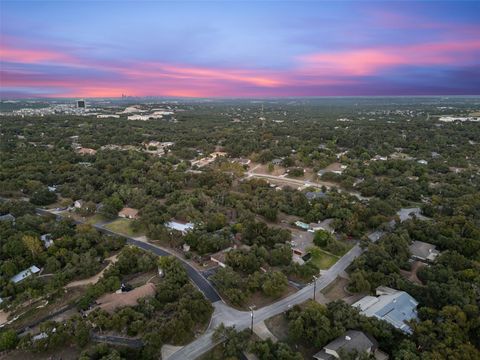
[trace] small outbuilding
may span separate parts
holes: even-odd
[[[138,217],[138,210],[136,209],[131,208],[127,207],[124,207],[118,214],[118,216],[122,218],[133,219],[137,219]]]

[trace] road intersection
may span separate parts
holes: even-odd
[[[175,360],[195,359],[213,348],[216,344],[212,338],[215,328],[221,324],[234,327],[239,330],[243,330],[251,325],[251,311],[239,311],[229,306],[223,301],[214,287],[204,276],[185,260],[166,250],[156,245],[106,229],[102,224],[92,225],[99,231],[106,234],[125,238],[129,244],[151,252],[159,256],[176,256],[182,264],[191,280],[212,304],[215,309],[208,329],[205,334],[173,353],[168,359]],[[363,252],[358,243],[334,264],[331,268],[325,271],[315,280],[316,286],[312,283],[304,287],[295,293],[272,304],[261,308],[253,312],[253,325],[288,310],[293,306],[304,302],[313,297],[314,287],[319,292],[329,285]],[[68,218],[56,211],[37,208],[36,210],[39,215],[54,215],[59,219]],[[75,223],[81,224],[84,222],[76,220]]]

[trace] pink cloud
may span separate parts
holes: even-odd
[[[461,42],[452,42],[432,43],[390,47],[385,47],[358,49],[329,53],[319,53],[303,56],[299,58],[301,65],[301,71],[306,73],[330,75],[332,74],[348,76],[365,76],[374,74],[388,68],[407,65],[415,66],[436,65],[445,65],[457,63],[465,64],[477,60],[476,52],[480,51],[480,40],[470,40]]]
[[[323,90],[334,86],[357,85],[364,76],[374,75],[393,68],[403,66],[428,66],[458,64],[478,64],[478,53],[480,49],[480,40],[466,40],[458,42],[448,41],[413,45],[372,47],[331,52],[322,52],[302,56],[296,59],[296,66],[284,71],[275,70],[211,67],[159,62],[123,61],[102,61],[74,56],[75,51],[70,51],[27,49],[26,45],[18,47],[2,45],[0,51],[0,61],[26,66],[4,66],[0,74],[1,86],[13,88],[46,88],[56,93],[51,96],[112,97],[125,93],[138,96],[157,95],[195,97],[212,96],[254,96],[269,95],[274,96],[288,93],[289,89],[314,88],[317,94],[323,94]],[[46,70],[29,71],[31,65],[60,65],[73,68],[67,76]]]
[[[50,50],[24,49],[10,46],[3,44],[0,48],[0,57],[1,61],[7,62],[24,63],[30,64],[43,63],[60,63],[71,63],[75,62],[74,58],[64,53],[56,51]]]

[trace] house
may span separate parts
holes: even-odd
[[[396,214],[400,217],[400,222],[403,222],[407,220],[417,218],[415,219],[422,220],[426,220],[430,219],[421,214],[421,208],[417,207],[415,208],[403,208],[399,210]]]
[[[172,230],[175,230],[181,232],[182,234],[186,234],[189,231],[194,229],[194,224],[189,222],[188,223],[172,220],[165,224],[166,227]]]
[[[118,216],[122,218],[133,219],[137,219],[138,217],[138,210],[136,209],[130,208],[128,207],[124,207],[123,209],[119,211]]]
[[[379,155],[376,155],[370,160],[375,161],[387,161],[388,159],[388,157]]]
[[[435,260],[440,253],[436,248],[436,246],[432,244],[420,241],[413,241],[409,248],[411,255],[412,260],[418,260],[426,263],[435,261]]]
[[[11,278],[10,281],[11,281],[16,284],[31,276],[40,272],[40,269],[34,265],[29,268],[23,271],[22,271]]]
[[[273,165],[279,166],[281,165],[283,160],[279,158],[275,158],[277,159],[274,159],[271,161]]]
[[[328,196],[325,192],[321,191],[317,191],[315,192],[306,192],[305,195],[308,200],[311,201],[318,199],[320,199],[327,198]]]
[[[361,354],[372,354],[376,360],[387,360],[389,356],[379,350],[377,341],[361,331],[353,330],[349,330],[343,335],[337,338],[328,344],[319,352],[314,355],[313,358],[319,360],[329,360],[340,359],[341,355],[350,353],[355,351]]]
[[[385,233],[385,232],[381,230],[377,230],[373,232],[368,234],[367,236],[369,240],[373,242],[377,242]]]
[[[40,239],[43,243],[45,247],[47,249],[54,244],[54,243],[52,239],[52,235],[50,234],[44,234],[42,235],[41,235]]]
[[[84,201],[82,200],[76,200],[74,203],[74,208],[79,209],[81,209],[83,207],[84,203]]]
[[[311,260],[312,256],[310,252],[308,252],[302,255],[296,254],[295,249],[293,250],[292,261],[300,265],[302,265]]]
[[[339,175],[343,173],[343,171],[348,167],[345,165],[343,165],[337,162],[336,162],[329,165],[325,168],[318,171],[318,176],[322,176],[324,174],[330,172]]]
[[[353,306],[359,309],[362,314],[369,317],[374,317],[387,322],[396,328],[406,333],[411,333],[411,329],[405,322],[418,319],[416,308],[417,308],[418,302],[406,292],[393,289],[386,287],[380,287],[376,289],[376,296],[366,296],[361,299],[352,305]]]
[[[329,218],[322,221],[320,221],[317,223],[312,223],[309,225],[310,229],[308,231],[312,232],[321,231],[321,230],[326,231],[332,234],[335,232],[331,225],[334,220],[333,218]]]
[[[12,214],[8,213],[10,214],[1,215],[0,217],[0,221],[10,221],[14,223],[15,223],[15,218]]]
[[[83,155],[95,155],[97,151],[95,150],[94,149],[81,147],[77,151],[78,154]]]

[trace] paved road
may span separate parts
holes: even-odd
[[[282,176],[277,176],[266,174],[260,174],[248,172],[246,177],[253,177],[276,181],[280,181],[292,184],[296,186],[304,186],[320,188],[324,186],[328,189],[332,188],[332,184],[327,182],[315,182],[304,180],[294,179]],[[361,196],[358,192],[345,190],[335,185],[339,192],[344,192],[356,197],[360,200],[369,200],[368,197]]]
[[[181,262],[191,280],[206,297],[210,301],[213,303],[221,300],[221,298],[211,283],[207,280],[190,264],[182,259],[177,257]],[[99,231],[105,234],[122,237],[126,239],[127,243],[138,247],[147,251],[149,251],[159,256],[166,256],[175,255],[155,245],[137,240],[134,238],[121,234],[112,231],[104,228],[102,224],[95,224],[94,227]],[[58,219],[66,218],[60,214],[57,214],[49,210],[38,208],[36,210],[39,215],[55,215]],[[82,224],[83,222],[76,220],[75,224]]]
[[[212,336],[214,329],[223,322],[227,326],[235,326],[236,329],[241,330],[249,327],[251,322],[251,314],[247,311],[239,311],[231,308],[222,302],[213,303],[215,309],[209,329],[205,334],[189,344],[180,349],[167,359],[170,360],[176,360],[195,359],[211,349],[217,344],[213,342]],[[260,309],[254,312],[254,324],[286,311],[296,304],[302,303],[308,299],[313,297],[313,290],[314,288],[313,283],[295,293],[275,303]],[[334,265],[316,280],[316,289],[318,293],[333,282],[339,274],[343,272],[350,265],[352,261],[362,253],[360,246],[356,245]]]
[[[211,284],[194,268],[182,259],[179,258],[191,279],[212,303],[215,309],[212,318],[208,331],[203,335],[194,341],[178,350],[169,357],[169,360],[178,360],[195,359],[211,349],[217,344],[213,342],[212,336],[214,329],[222,323],[228,326],[235,326],[236,329],[241,330],[250,326],[251,320],[251,315],[249,311],[240,311],[232,308],[225,304]],[[314,288],[313,283],[306,286],[295,293],[275,303],[260,309],[254,312],[254,323],[258,323],[278,314],[286,311],[294,305],[302,303],[308,299],[313,297],[313,290]],[[322,274],[316,281],[316,291],[319,292],[333,282],[352,262],[357,257],[363,252],[360,246],[356,245],[346,254],[341,258],[329,269]],[[107,229],[100,225],[94,225],[100,232],[111,235],[126,237],[128,243],[154,253],[159,256],[175,255],[159,247],[121,234],[115,233]],[[53,214],[49,211],[44,209],[37,209],[37,213],[42,214]],[[60,214],[55,214],[58,218],[62,218]],[[82,222],[76,221],[77,224]]]

